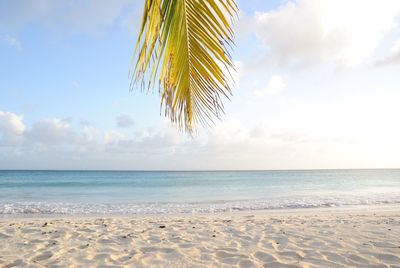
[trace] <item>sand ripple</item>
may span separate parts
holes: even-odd
[[[315,213],[315,211],[271,213],[265,212],[252,215],[236,214],[203,215],[191,216],[159,216],[130,218],[126,217],[101,219],[97,218],[37,219],[0,219],[0,267],[163,267],[387,267],[391,268],[400,267],[400,210],[394,211],[365,212],[355,211],[329,211]]]

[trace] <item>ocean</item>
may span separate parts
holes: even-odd
[[[106,215],[153,214],[178,213],[206,213],[278,209],[333,207],[392,204],[400,203],[400,169],[379,169],[375,170],[309,170],[285,171],[108,171],[0,171],[0,216],[29,215]]]

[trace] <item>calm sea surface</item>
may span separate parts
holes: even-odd
[[[324,207],[337,207],[355,205],[375,205],[400,203],[400,170],[323,170],[301,171],[229,171],[201,172],[169,172],[109,171],[0,171],[0,215],[23,214],[141,214],[184,213],[274,209]]]

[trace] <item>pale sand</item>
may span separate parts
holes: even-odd
[[[273,212],[245,213],[184,216],[180,215],[107,218],[71,218],[23,219],[0,219],[0,267],[169,267],[350,267],[400,267],[400,206],[388,209],[375,207],[368,210],[308,210]]]

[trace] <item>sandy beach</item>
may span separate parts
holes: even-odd
[[[77,217],[72,218],[0,219],[0,267],[7,267],[392,267],[400,267],[400,207],[392,206],[388,208],[353,209],[297,210],[194,215],[144,216],[91,218]]]

